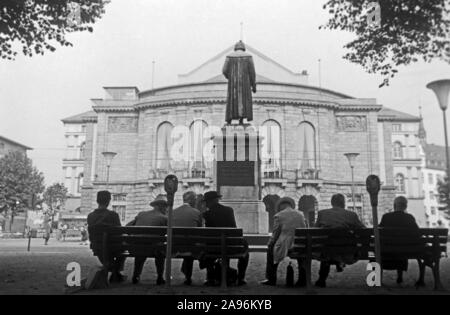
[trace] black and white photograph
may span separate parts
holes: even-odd
[[[448,251],[450,216],[450,154],[448,141],[447,110],[450,104],[450,0],[0,0],[0,295],[146,295],[154,306],[164,302],[167,312],[249,311],[266,312],[284,308],[278,297],[295,304],[301,295],[450,295],[450,261]]]

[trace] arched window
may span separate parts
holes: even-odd
[[[265,178],[276,178],[280,177],[281,169],[281,128],[278,122],[272,120],[268,120],[262,124],[261,133],[263,138],[262,159],[262,167],[263,173]]]
[[[393,144],[393,155],[394,159],[402,159],[403,157],[403,151],[402,144],[398,141]]]
[[[298,127],[298,138],[297,143],[299,144],[298,151],[298,169],[306,171],[311,170],[316,170],[316,150],[315,129],[310,123],[306,122],[301,122]]]
[[[203,154],[203,150],[207,140],[205,138],[205,132],[208,126],[206,122],[202,120],[195,120],[190,127],[190,148],[189,152],[190,152],[189,168],[191,172],[191,177],[204,177],[207,166]]]
[[[168,122],[164,122],[158,127],[157,134],[157,143],[156,166],[157,170],[164,171],[168,172],[171,168],[170,152],[172,145],[172,141],[171,134],[173,129],[173,125]]]
[[[397,174],[395,179],[396,191],[400,193],[404,193],[405,191],[405,178],[403,174]]]

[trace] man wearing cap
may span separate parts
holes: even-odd
[[[172,223],[174,227],[202,227],[202,215],[199,210],[195,209],[195,204],[197,200],[197,196],[193,191],[189,191],[183,194],[183,205],[173,210],[173,219]],[[181,270],[185,276],[185,285],[191,285],[192,283],[191,277],[192,276],[194,257],[188,257],[183,259]]]
[[[212,191],[205,193],[203,199],[209,211],[204,212],[203,215],[205,222],[205,227],[230,228],[237,228],[233,209],[220,204],[219,201],[222,196],[215,191]],[[245,275],[249,260],[248,252],[244,258],[239,258],[238,263],[238,285],[246,285]],[[213,262],[209,261],[204,261],[207,269],[207,278],[206,285],[215,285],[215,281],[213,277],[214,272],[213,267]]]
[[[168,218],[167,220],[166,212],[168,204],[167,199],[164,195],[158,195],[150,204],[154,209],[150,211],[144,211],[139,213],[134,220],[127,224],[127,226],[167,226]],[[163,276],[165,259],[164,254],[158,252],[155,256],[155,263],[157,271],[157,285],[161,285],[165,283]],[[139,283],[141,274],[147,257],[135,257],[134,271],[132,280],[133,284]]]
[[[96,228],[108,227],[121,226],[120,218],[116,212],[108,210],[108,207],[111,200],[111,195],[109,191],[99,191],[97,194],[97,198],[98,208],[88,215],[87,219],[89,239],[90,241],[90,246],[95,256],[97,256],[103,265],[108,265],[109,269],[112,273],[110,278],[110,282],[122,282],[124,278],[120,271],[123,270],[123,266],[125,261],[125,257],[115,257],[112,254],[111,261],[104,261],[102,248],[103,236],[102,232]]]
[[[274,217],[274,225],[273,232],[268,244],[266,271],[266,280],[260,283],[262,284],[275,286],[277,279],[277,270],[279,263],[283,261],[288,256],[288,252],[294,246],[295,230],[298,228],[306,228],[306,222],[302,212],[295,210],[295,201],[291,198],[285,197],[280,199],[276,206],[277,213]],[[306,286],[306,271],[300,259],[298,260],[299,276],[297,286],[301,287]]]

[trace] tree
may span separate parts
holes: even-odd
[[[63,184],[59,183],[55,183],[46,189],[43,195],[43,199],[46,205],[49,207],[50,211],[49,215],[53,216],[52,217],[52,224],[55,215],[65,203],[68,197],[68,190]]]
[[[104,7],[108,1],[102,0],[2,0],[0,3],[0,58],[5,59],[14,60],[20,50],[26,56],[31,56],[35,54],[39,54],[43,55],[47,50],[52,52],[56,50],[55,45],[59,43],[62,46],[73,46],[66,38],[66,35],[72,32],[93,31],[92,24],[96,22],[104,13]]]
[[[9,153],[0,160],[0,212],[3,212],[6,217],[9,211],[10,221],[10,230],[15,217],[18,213],[23,211],[27,208],[33,209],[36,205],[40,203],[40,195],[44,190],[44,176],[32,165],[32,161],[24,154],[18,151]]]
[[[440,180],[439,179],[437,189],[438,187],[438,194],[439,202],[441,205],[440,210],[443,211],[446,217],[450,218],[450,206],[449,189],[449,185],[447,176],[444,180]]]
[[[379,86],[389,85],[389,79],[394,77],[398,71],[398,66],[405,66],[416,62],[421,59],[427,62],[437,59],[450,63],[450,6],[448,0],[380,0],[376,2],[372,0],[330,0],[323,6],[332,16],[326,25],[320,28],[345,30],[356,34],[356,39],[343,46],[350,51],[343,57],[352,62],[359,64],[370,73],[378,73],[382,75],[385,81]],[[369,4],[374,2],[379,4],[381,20],[377,23],[369,23],[368,17],[374,14],[374,11],[368,11]]]

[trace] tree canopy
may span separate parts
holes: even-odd
[[[44,193],[43,195],[43,199],[45,203],[49,208],[52,214],[54,215],[59,208],[63,206],[68,197],[68,189],[64,186],[65,185],[60,183],[56,183],[46,188]]]
[[[37,168],[32,165],[32,161],[24,154],[20,152],[11,152],[0,159],[0,211],[5,211],[12,210],[12,217],[18,212],[27,208],[34,208],[40,201],[40,195],[44,190],[44,177],[42,173],[37,170]]]
[[[92,25],[104,14],[104,7],[108,1],[102,0],[2,0],[0,3],[0,58],[5,59],[14,60],[18,53],[21,52],[28,57],[37,54],[43,55],[46,51],[55,51],[58,43],[62,46],[72,46],[72,43],[67,40],[66,35],[72,32],[93,31]]]
[[[448,0],[330,0],[324,5],[324,9],[329,11],[331,18],[322,28],[336,30],[342,30],[355,33],[356,39],[348,43],[344,46],[348,51],[343,58],[360,65],[370,73],[377,73],[383,75],[384,81],[380,86],[388,85],[390,79],[396,75],[399,66],[406,66],[421,59],[427,62],[437,59],[450,63],[450,5]],[[371,3],[379,3],[381,23],[369,23],[368,18],[373,13],[368,10]]]

